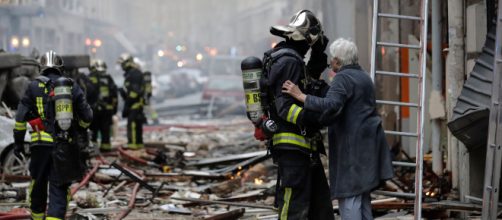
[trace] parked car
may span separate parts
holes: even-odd
[[[245,114],[244,90],[242,84],[242,76],[229,76],[219,75],[217,76],[213,76],[209,78],[208,82],[204,88],[202,94],[202,101],[208,104],[208,115],[217,115],[215,116],[226,114]]]
[[[31,80],[35,79],[39,74],[39,64],[35,59],[11,53],[0,52],[0,76],[2,76],[2,81],[0,84],[0,97],[2,105],[11,108],[16,108]],[[12,119],[4,116],[9,114],[5,108],[0,107],[0,172],[5,174],[14,175],[28,175],[28,158],[21,160],[15,157],[13,153],[14,146],[13,131],[15,121]],[[25,142],[29,143],[29,134],[25,136]],[[26,143],[27,152],[29,150]]]
[[[29,157],[22,160],[14,156],[13,150],[15,146],[13,136],[13,130],[15,122],[13,119],[8,118],[4,116],[0,116],[0,159],[1,169],[2,173],[10,175],[28,175],[29,173],[28,167],[29,163]],[[26,152],[29,152],[29,148],[28,146],[29,140],[29,136],[28,131],[25,137],[25,147]]]
[[[214,98],[216,101],[225,103],[232,102],[240,101],[244,101],[244,92],[242,84],[242,78],[238,76],[212,76],[208,81],[208,82],[204,88],[202,95],[203,99],[208,101]]]
[[[211,58],[208,62],[207,69],[209,76],[210,77],[219,75],[228,76],[240,76],[241,74],[240,65],[241,61],[246,57],[232,56],[216,56]]]
[[[203,86],[207,81],[208,77],[204,75],[202,71],[198,69],[190,68],[180,68],[169,72],[165,74],[155,75],[154,79],[155,83],[154,94],[154,99],[158,101],[162,101],[166,99],[185,96],[186,95],[195,93],[201,91]]]

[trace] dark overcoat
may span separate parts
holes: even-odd
[[[332,199],[355,196],[375,189],[382,182],[393,177],[393,170],[390,150],[381,124],[382,120],[377,112],[374,86],[370,77],[359,65],[348,65],[342,67],[335,77],[325,98],[307,95],[304,108],[322,113],[321,121],[329,125],[328,129],[329,151],[329,174]]]

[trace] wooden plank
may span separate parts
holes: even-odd
[[[236,209],[225,213],[219,214],[206,218],[203,219],[205,220],[231,220],[238,219],[244,215],[245,211],[244,207],[239,209]]]

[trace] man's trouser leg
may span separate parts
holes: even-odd
[[[110,114],[104,114],[102,118],[102,122],[100,123],[101,143],[100,149],[103,150],[111,150],[110,138],[110,134],[112,121],[112,115]]]
[[[313,219],[334,220],[334,212],[331,200],[330,191],[326,176],[325,175],[324,168],[318,154],[313,157],[314,164],[311,169],[311,198],[309,215],[309,219]]]
[[[49,146],[33,146],[30,148],[31,154],[31,161],[29,167],[30,173],[32,180],[29,190],[29,203],[31,211],[31,215],[32,219],[37,220],[43,220],[46,209],[47,203],[47,190],[48,180],[50,172],[51,160],[51,154],[53,147]]]
[[[94,112],[93,119],[89,128],[91,130],[92,134],[91,140],[93,143],[97,143],[97,139],[100,125],[101,118],[99,112],[100,111],[92,111]]]
[[[371,199],[369,193],[365,193],[351,197],[343,198],[339,199],[339,207],[342,220],[372,220],[373,218],[371,212]]]
[[[371,197],[369,192],[362,194],[362,208],[361,206],[362,214],[362,219],[365,220],[373,220],[371,202]]]
[[[68,182],[64,183],[60,181],[62,181],[62,174],[57,172],[52,160],[52,152],[47,158],[51,158],[49,163],[50,167],[49,176],[49,201],[46,220],[57,220],[64,219],[66,212],[68,204],[71,198],[69,190],[70,183]]]
[[[69,188],[70,184],[58,184],[50,182],[49,187],[49,205],[47,213],[47,217],[46,220],[55,220],[64,219],[66,212],[67,207],[69,202],[71,198],[71,193],[70,195]]]
[[[137,127],[136,125],[137,140],[137,144],[138,148],[142,148],[144,147],[143,140],[143,125],[145,122],[145,117],[143,112],[142,110],[137,114],[140,116],[136,118]]]
[[[131,111],[128,118],[128,123],[127,127],[128,133],[128,148],[133,149],[139,149],[143,148],[142,132],[143,122],[142,108],[137,110],[131,110]]]
[[[284,150],[275,153],[278,153],[277,162],[280,175],[279,180],[280,185],[277,194],[279,213],[279,220],[303,220],[308,219],[310,203],[311,184],[309,171],[310,161],[308,155],[298,151],[293,151]]]
[[[132,143],[133,143],[132,141],[133,137],[132,130],[134,122],[133,118],[129,115],[127,119],[127,136],[128,142],[127,146],[128,148],[132,148]]]

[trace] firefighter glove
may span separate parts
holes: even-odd
[[[255,127],[255,129],[254,136],[256,140],[262,141],[266,140],[266,136],[262,129],[263,128],[257,127]]]

